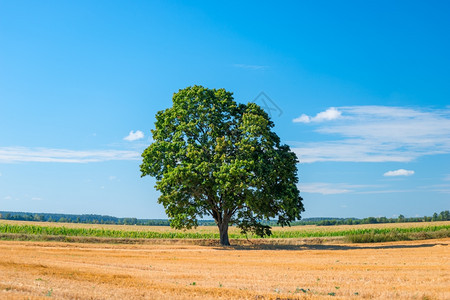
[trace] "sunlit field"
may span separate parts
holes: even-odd
[[[0,224],[34,225],[38,226],[55,227],[77,228],[96,229],[102,229],[128,231],[140,231],[163,232],[175,232],[198,233],[219,233],[217,226],[198,226],[197,228],[188,230],[177,230],[167,226],[148,226],[126,225],[91,224],[75,223],[45,222],[20,221],[6,220],[0,219]],[[297,231],[302,232],[315,232],[338,231],[378,228],[412,228],[432,226],[439,226],[450,225],[450,221],[438,221],[436,222],[423,222],[401,223],[368,224],[348,225],[325,226],[305,225],[286,227],[280,227],[276,226],[272,227],[272,232],[293,232]],[[231,226],[229,230],[230,235],[233,233],[238,234],[241,229]]]
[[[448,233],[450,222],[407,223],[333,226],[299,226],[283,228],[273,227],[274,235],[288,236],[287,238],[247,239],[242,237],[231,239],[232,247],[222,247],[218,245],[217,228],[213,226],[201,226],[196,229],[181,231],[162,226],[136,226],[30,222],[0,220],[0,298],[13,299],[156,299],[329,299],[367,298],[386,299],[450,299],[450,257]],[[378,232],[380,236],[390,236],[394,234],[416,234],[416,240],[395,242],[364,243],[350,244],[348,237],[334,234],[366,232]],[[231,228],[230,235],[239,236],[239,229]],[[440,234],[448,237],[437,239],[426,234]],[[156,238],[157,234],[174,238]],[[140,238],[140,234],[155,238]],[[201,236],[215,237],[202,240]],[[295,238],[300,236],[312,236],[309,238]],[[428,240],[419,240],[423,236]]]
[[[218,242],[219,234],[216,226],[202,226],[196,229],[186,230],[175,230],[168,227],[156,227],[134,226],[77,224],[25,222],[1,222],[0,227],[0,240],[45,241],[86,242],[115,243],[162,243],[163,241],[188,243],[200,245],[213,245]],[[288,228],[275,227],[271,236],[263,239],[251,234],[243,234],[236,228],[231,228],[229,235],[234,244],[250,243],[295,244],[307,242],[348,242],[356,243],[435,239],[450,237],[450,222],[384,224],[351,226],[299,226]]]
[[[220,299],[423,299],[450,299],[450,238],[437,240],[364,244],[278,246],[250,246],[220,247],[189,245],[131,245],[4,241],[0,241],[0,298],[5,299]]]

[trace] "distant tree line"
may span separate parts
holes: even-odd
[[[166,219],[148,219],[126,218],[119,218],[105,215],[87,214],[80,215],[66,214],[44,213],[14,212],[0,211],[0,219],[23,221],[48,222],[75,223],[100,224],[132,225],[155,226],[169,226],[170,222]],[[370,217],[361,219],[353,218],[307,218],[300,221],[292,222],[291,226],[300,225],[317,225],[321,226],[346,225],[388,223],[422,222],[441,221],[450,221],[450,212],[447,210],[439,213],[435,213],[431,216],[417,217],[412,217],[408,218],[400,214],[397,218],[375,217]],[[198,220],[199,226],[217,226],[213,220]],[[272,226],[277,226],[277,222],[275,221],[263,221],[262,224]]]
[[[169,221],[164,219],[148,219],[126,218],[120,218],[104,215],[88,214],[78,215],[66,214],[44,213],[15,212],[0,211],[0,219],[23,221],[48,222],[75,223],[102,224],[132,225],[166,226],[170,225]]]
[[[410,217],[408,218],[401,214],[397,218],[375,217],[371,217],[360,219],[351,218],[339,219],[324,219],[313,223],[320,226],[341,225],[352,225],[361,224],[394,223],[419,222],[444,221],[450,220],[450,212],[447,210],[439,213],[435,213],[431,216],[417,217]]]

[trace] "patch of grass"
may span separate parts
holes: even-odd
[[[52,297],[53,291],[53,289],[51,289],[47,292],[46,297]]]
[[[306,294],[307,293],[311,290],[310,289],[306,289],[297,287],[295,291],[294,290],[294,294],[302,292]]]
[[[402,230],[395,228],[392,230],[384,232],[378,232],[374,230],[364,233],[351,235],[347,236],[348,240],[353,243],[368,243],[389,242],[394,241],[417,240],[434,239],[445,238],[450,237],[450,230],[449,226],[430,227],[420,228],[416,228],[421,230]]]

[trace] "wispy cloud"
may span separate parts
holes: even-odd
[[[450,194],[450,183],[447,181],[450,181],[450,174],[446,174],[442,179],[443,183],[441,183],[425,186],[420,186],[419,188],[423,190],[433,191],[435,192],[447,194]]]
[[[409,193],[414,192],[414,190],[408,189],[398,190],[400,189],[380,189],[382,190],[377,190],[361,191],[354,193],[357,194],[363,195],[366,194],[384,194],[401,193]]]
[[[336,183],[314,182],[309,183],[300,183],[299,188],[302,193],[310,193],[326,195],[338,194],[353,193],[357,192],[362,189],[370,187],[375,187],[368,185],[354,185],[343,183]]]
[[[344,139],[340,141],[310,142],[303,143],[295,142],[291,142],[293,152],[296,153],[301,163],[328,162],[328,161],[341,162],[407,162],[412,160],[417,157],[416,153],[397,152],[395,146],[388,144],[378,143],[374,141],[359,139]]]
[[[441,184],[443,185],[438,185],[434,186],[434,191],[441,193],[450,194],[450,184]]]
[[[302,162],[308,163],[323,161],[366,162],[409,162],[423,155],[444,154],[450,153],[450,109],[438,110],[380,106],[352,106],[346,107],[331,108],[319,113],[315,117],[301,116],[294,122],[301,123],[309,123],[318,127],[314,130],[319,134],[335,135],[334,139],[330,141],[312,142],[291,142],[292,148]],[[333,123],[326,122],[333,120]]]
[[[263,65],[259,65],[241,64],[233,64],[234,67],[239,68],[253,70],[264,70],[268,68],[268,66]]]
[[[140,160],[140,153],[136,151],[116,150],[88,150],[84,151],[76,150],[42,148],[12,147],[0,147],[0,163],[32,162],[47,162],[70,163],[82,163],[97,162],[121,160]]]
[[[426,186],[422,186],[419,188],[429,191],[437,192],[439,193],[450,194],[450,184],[446,183],[444,184],[438,184]]]
[[[337,194],[342,194],[351,192],[352,190],[348,188],[349,187],[341,184],[319,183],[301,183],[300,185],[299,183],[299,188],[302,193],[310,193],[326,195]]]
[[[137,132],[131,131],[125,138],[124,136],[124,140],[129,141],[133,141],[138,140],[144,138],[144,133],[142,131],[138,130],[135,131]]]
[[[399,170],[389,171],[383,174],[383,176],[391,177],[396,176],[410,176],[414,174],[415,172],[413,170],[397,169]]]
[[[311,183],[300,183],[298,186],[301,193],[320,194],[324,195],[347,194],[387,194],[394,193],[411,192],[411,189],[405,190],[390,189],[386,186],[380,185],[359,185],[343,183],[336,183],[316,182]]]

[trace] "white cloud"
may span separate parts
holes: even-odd
[[[98,162],[120,160],[140,160],[140,153],[136,151],[116,150],[88,150],[84,151],[78,150],[56,149],[44,148],[11,147],[0,147],[0,163],[32,162],[48,162],[71,163],[81,163]]]
[[[138,140],[144,138],[144,133],[142,131],[138,130],[135,131],[137,132],[131,131],[124,139],[124,140],[129,141],[133,141]]]
[[[2,174],[0,171],[0,176],[1,178]]]
[[[318,122],[333,120],[340,118],[342,113],[335,108],[333,107],[330,108],[323,112],[318,113],[312,120]]]
[[[399,170],[389,171],[383,174],[383,176],[391,177],[394,176],[410,176],[414,174],[415,172],[413,170],[397,169]]]
[[[309,123],[311,122],[311,118],[308,116],[304,114],[301,115],[301,116],[294,119],[293,120],[294,123]]]
[[[321,134],[334,135],[335,139],[321,142],[291,142],[292,149],[298,156],[301,162],[309,163],[323,161],[370,162],[408,162],[425,155],[444,154],[450,153],[450,110],[433,110],[380,106],[353,106],[349,107],[340,107],[335,110],[342,114],[333,113],[332,108],[318,114],[313,118],[303,115],[296,121],[305,123],[310,118],[311,123],[315,120],[336,120],[332,125],[327,123],[319,123],[315,131]]]
[[[294,119],[293,122],[296,123],[302,123],[319,122],[335,120],[340,118],[342,114],[342,112],[333,107],[331,107],[325,111],[318,113],[315,117],[311,117],[304,114],[303,114],[299,117]]]
[[[31,200],[34,201],[38,201],[42,200],[42,198],[36,197],[32,197]]]
[[[11,200],[14,199],[10,196],[6,196],[5,195],[4,200]]]

